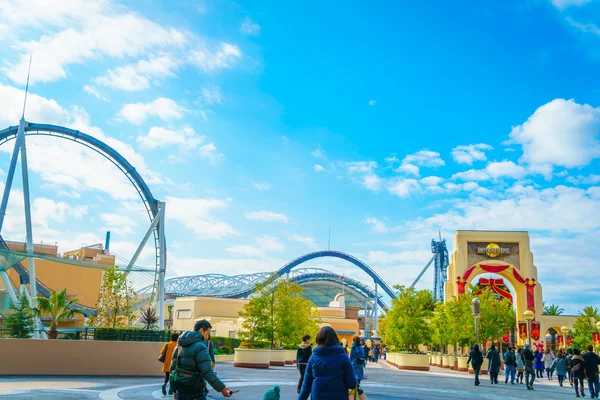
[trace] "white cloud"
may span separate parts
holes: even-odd
[[[266,251],[273,251],[280,252],[285,250],[285,247],[278,241],[276,237],[265,235],[263,235],[256,238],[256,241],[260,248]]]
[[[254,212],[248,212],[244,215],[246,219],[252,220],[256,220],[268,222],[273,222],[288,223],[289,219],[285,214],[270,212],[272,211],[256,211]]]
[[[587,185],[600,183],[600,175],[594,174],[590,174],[589,176],[585,176],[579,175],[576,177],[572,177],[570,176],[566,178],[566,181],[577,185],[582,184]]]
[[[374,173],[374,171],[377,167],[377,163],[374,161],[359,161],[357,162],[346,162],[344,165],[348,173],[352,176],[353,180],[357,182],[362,186],[369,190],[376,191],[380,190],[384,180]]]
[[[252,257],[257,257],[261,256],[264,252],[260,249],[249,245],[233,245],[225,249],[227,253],[237,256]]]
[[[426,149],[424,149],[412,154],[407,155],[403,160],[403,164],[411,164],[425,167],[429,167],[433,168],[443,166],[445,165],[445,162],[440,158],[440,154]]]
[[[138,223],[134,219],[127,215],[111,213],[104,213],[100,215],[101,220],[105,223],[102,229],[113,232],[117,234],[122,235],[130,234],[134,232],[134,228],[138,226]]]
[[[420,169],[418,166],[411,164],[404,164],[399,166],[396,170],[398,172],[402,172],[406,174],[411,175],[418,177],[420,176]]]
[[[430,251],[422,250],[408,250],[397,253],[390,253],[382,251],[370,251],[367,256],[366,259],[369,264],[376,265],[404,264],[409,263],[414,263],[418,264],[423,263],[423,267],[432,256]]]
[[[254,36],[258,36],[260,33],[261,29],[260,25],[259,25],[247,17],[242,22],[240,27],[240,31],[245,34],[247,35]]]
[[[387,163],[395,163],[399,162],[399,159],[394,155],[391,156],[384,159]]]
[[[523,167],[516,164],[512,161],[504,160],[500,162],[489,162],[485,169],[477,170],[472,169],[467,171],[460,172],[452,175],[452,179],[458,179],[466,181],[481,181],[493,179],[504,178],[520,179],[526,175],[527,171]]]
[[[316,164],[313,166],[313,170],[316,172],[324,172],[325,170],[325,169],[322,165],[318,164]]]
[[[373,169],[377,168],[377,163],[374,161],[361,161],[357,162],[348,162],[345,164],[349,173],[370,173],[374,170]]]
[[[270,190],[272,189],[272,185],[268,182],[252,182],[252,187],[257,190],[266,191]]]
[[[218,165],[224,160],[225,156],[223,153],[218,152],[215,144],[211,142],[200,146],[199,151],[199,155],[203,158],[207,159],[213,165]]]
[[[421,183],[427,186],[434,186],[438,185],[444,181],[444,179],[440,177],[436,176],[431,176],[420,179],[420,181]]]
[[[185,34],[178,30],[164,27],[134,13],[119,14],[107,8],[97,8],[74,23],[65,23],[65,30],[45,34],[38,40],[16,42],[13,46],[19,53],[18,62],[5,63],[5,70],[8,77],[15,82],[25,84],[29,54],[35,54],[35,59],[41,61],[32,63],[31,83],[40,82],[48,82],[67,77],[67,66],[74,64],[83,64],[90,60],[95,60],[103,57],[122,58],[126,56],[135,56],[156,49],[164,49],[181,48],[187,41]],[[46,7],[37,2],[36,6]],[[29,9],[34,7],[23,7]]]
[[[561,10],[571,6],[580,6],[588,3],[592,1],[593,0],[550,0],[551,3],[557,8]]]
[[[303,244],[313,250],[317,250],[319,247],[315,241],[314,238],[310,237],[304,237],[294,233],[292,234],[288,234],[288,238],[290,241],[297,242]]]
[[[530,116],[526,122],[513,128],[510,134],[510,142],[521,144],[523,148],[523,154],[520,161],[533,165],[552,165],[570,168],[584,166],[600,156],[600,108],[594,108],[589,105],[579,105],[572,100],[556,99],[541,106]]]
[[[379,177],[375,174],[367,174],[362,177],[362,185],[367,189],[374,191],[379,191],[384,181]]]
[[[193,149],[206,139],[202,136],[197,136],[193,128],[188,125],[186,125],[178,129],[174,130],[158,127],[151,127],[146,136],[139,136],[137,140],[143,148],[152,149],[172,145],[178,145],[185,149]]]
[[[220,87],[216,86],[211,86],[213,87],[206,87],[202,89],[202,97],[205,103],[210,105],[217,104],[221,104],[223,100],[223,97],[220,90]]]
[[[169,121],[175,119],[181,119],[186,110],[177,104],[174,100],[160,97],[149,103],[137,103],[127,104],[119,111],[118,115],[130,122],[135,124],[140,125],[149,117],[155,116],[164,121]]]
[[[376,104],[376,100],[372,100],[374,99],[370,100],[369,101],[369,106],[374,106]]]
[[[372,231],[380,233],[387,233],[389,230],[386,225],[385,222],[377,218],[373,217],[366,217],[363,222],[366,224],[371,226]]]
[[[99,100],[106,101],[108,101],[108,99],[103,95],[95,88],[91,86],[87,85],[84,85],[83,90],[87,93],[95,97]]]
[[[485,161],[487,158],[485,152],[487,150],[491,150],[494,148],[488,144],[480,143],[478,144],[474,144],[458,146],[452,149],[451,153],[453,158],[457,163],[462,164],[472,165],[473,161]]]
[[[118,67],[113,70],[108,70],[105,75],[94,79],[94,83],[99,86],[109,87],[126,91],[137,91],[149,88],[153,80],[159,80],[166,77],[173,77],[179,65],[175,59],[175,55],[165,54],[158,56],[152,56],[147,60],[140,60],[136,63]]]
[[[219,69],[228,68],[238,59],[241,58],[242,54],[241,50],[235,45],[227,43],[221,43],[220,49],[216,52],[212,52],[206,49],[199,49],[190,51],[188,56],[190,63],[206,72],[211,72]]]
[[[211,212],[223,210],[229,206],[229,200],[194,198],[182,198],[166,196],[167,210],[167,225],[169,220],[173,220],[181,223],[185,226],[193,231],[198,239],[220,239],[224,237],[235,235],[239,235],[236,229],[227,223],[213,216]]]
[[[399,197],[404,198],[409,197],[412,193],[420,190],[420,186],[418,181],[414,179],[402,179],[401,178],[390,180],[387,188],[389,192]]]
[[[327,158],[323,150],[319,147],[312,152],[310,153],[315,157],[321,159],[326,160]]]

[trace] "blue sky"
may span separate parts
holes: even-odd
[[[18,124],[29,55],[34,54],[27,120],[69,126],[100,138],[121,152],[141,172],[156,197],[167,202],[170,275],[185,275],[215,272],[230,274],[272,270],[306,252],[326,247],[330,226],[333,248],[351,253],[371,264],[390,284],[410,284],[430,256],[430,241],[440,229],[450,246],[455,229],[529,229],[546,301],[561,304],[569,312],[600,303],[596,249],[600,246],[600,85],[596,74],[600,65],[600,3],[596,0],[544,0],[492,2],[307,2],[292,6],[281,2],[175,1],[119,1],[58,2],[10,1],[0,3],[0,126]],[[28,139],[35,216],[34,241],[58,242],[61,251],[102,241],[106,230],[113,233],[112,252],[129,259],[147,226],[142,203],[119,171],[105,160],[76,145],[49,138]],[[16,241],[25,237],[19,182],[15,184],[3,236]],[[340,262],[321,260],[311,263],[363,279],[368,278]],[[0,146],[5,172],[12,145]],[[152,266],[152,251],[148,247],[139,264]],[[430,273],[418,287],[432,287]]]

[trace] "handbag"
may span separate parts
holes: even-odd
[[[351,400],[368,400],[366,396],[362,390],[359,390],[358,386],[357,384],[356,388],[351,390],[348,395],[348,399]]]
[[[168,348],[168,344],[165,344],[163,347],[159,356],[157,359],[159,362],[164,363],[166,359],[166,353]]]

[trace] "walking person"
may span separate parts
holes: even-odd
[[[514,384],[517,364],[516,359],[516,355],[510,346],[509,346],[507,351],[504,353],[503,357],[505,368],[505,384],[507,384],[510,377],[511,384]]]
[[[500,369],[500,357],[499,353],[496,349],[495,344],[492,344],[490,349],[487,353],[486,357],[488,360],[488,371],[490,378],[492,384],[498,384],[498,376]]]
[[[523,384],[523,383],[525,364],[522,353],[523,349],[519,348],[516,355],[516,372],[517,370],[516,380],[518,383]]]
[[[309,359],[312,354],[312,347],[310,343],[310,336],[305,334],[302,338],[302,342],[299,346],[297,350],[296,359],[297,363],[297,367],[300,373],[300,378],[297,387],[297,393],[300,394],[301,389],[305,374],[307,364]]]
[[[378,344],[374,349],[374,362],[377,364],[380,356],[380,348]]]
[[[571,359],[572,366],[571,371],[571,378],[574,383],[576,397],[580,397],[585,397],[584,386],[584,379],[586,374],[585,361],[581,354],[580,349],[573,349],[573,355]]]
[[[536,360],[536,356],[534,354],[531,350],[531,346],[527,343],[522,353],[523,360],[525,365],[525,379],[526,385],[528,390],[534,390],[533,385],[537,374],[534,370],[534,360]]]
[[[212,369],[214,370],[216,365],[216,361],[214,353],[214,345],[211,338],[210,333],[208,339],[204,342],[208,349],[211,362]],[[208,387],[205,387],[204,392],[205,396],[208,396],[209,391]],[[215,374],[216,376],[216,371]]]
[[[368,362],[369,347],[366,344],[364,339],[361,339],[360,343],[363,348],[363,350],[365,354],[365,361],[366,359],[365,365],[365,369]]]
[[[599,368],[600,362],[600,357],[593,351],[594,347],[588,344],[586,353],[582,355],[585,362],[585,371],[587,376],[588,382],[588,388],[590,392],[590,398],[599,398],[600,392]]]
[[[542,361],[543,354],[538,350],[534,351],[535,361],[534,365],[535,367],[536,378],[543,378],[544,363]]]
[[[559,383],[559,384],[562,388],[564,380],[567,373],[567,365],[566,361],[562,352],[559,352],[553,363],[551,367],[551,371],[556,371],[557,376]]]
[[[195,323],[193,331],[187,331],[180,336],[178,340],[178,346],[174,352],[170,368],[171,376],[171,386],[176,395],[177,400],[206,400],[204,389],[207,383],[211,385],[213,389],[222,394],[222,396],[227,398],[231,397],[230,391],[222,381],[217,377],[212,368],[212,361],[210,357],[209,351],[205,343],[209,339],[212,326],[207,320],[200,320]]]
[[[356,388],[357,383],[350,359],[345,353],[343,348],[339,344],[339,339],[334,329],[329,326],[322,327],[316,337],[317,346],[313,351],[312,355],[308,362],[301,392],[298,397],[298,400],[307,400],[309,396],[314,400],[348,400],[348,391]]]
[[[573,380],[571,372],[572,366],[573,349],[569,348],[567,350],[567,354],[565,358],[565,359],[567,366],[567,374],[569,381],[571,387],[573,387]]]
[[[353,369],[355,378],[356,378],[358,388],[364,376],[364,369],[366,356],[363,348],[360,344],[360,339],[357,335],[353,339],[353,343],[350,352],[350,359]]]
[[[474,371],[475,386],[479,386],[480,384],[479,376],[481,367],[483,363],[483,357],[482,353],[479,349],[478,344],[475,344],[470,352],[469,357],[467,361],[467,367],[470,363]]]
[[[162,372],[165,373],[165,377],[164,382],[162,386],[162,394],[166,396],[167,392],[166,388],[170,378],[170,367],[173,353],[177,345],[177,341],[180,335],[176,332],[171,334],[170,338],[170,342],[165,343],[160,353],[162,358],[164,357]],[[174,394],[169,386],[169,395]]]
[[[547,378],[550,382],[553,378],[553,373],[552,368],[551,368],[555,358],[554,354],[549,350],[551,349],[546,349],[546,351],[541,360],[543,362],[547,377]]]

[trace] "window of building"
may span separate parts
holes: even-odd
[[[189,309],[183,309],[177,311],[177,315],[178,319],[188,319],[192,318],[192,311]]]
[[[236,338],[237,336],[236,331],[229,331],[229,337],[232,338]]]
[[[217,331],[214,329],[212,329],[211,332],[211,336],[216,336]]]

